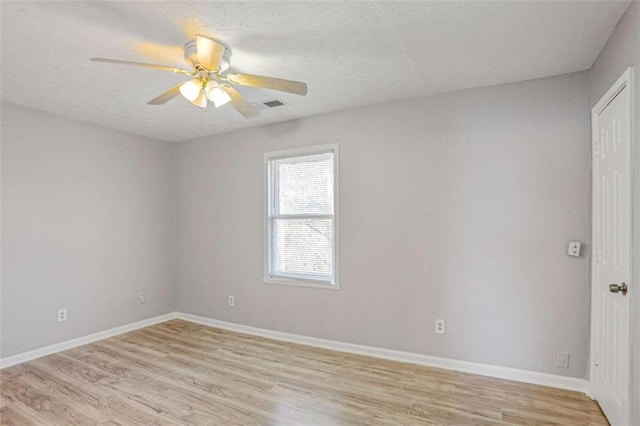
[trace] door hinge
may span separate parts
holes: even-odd
[[[597,157],[601,156],[600,155],[600,145],[599,143],[595,143],[593,147],[594,155]]]

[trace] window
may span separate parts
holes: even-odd
[[[336,218],[337,202],[337,145],[332,145],[294,150],[274,152],[265,154],[266,190],[266,237],[265,282],[331,288],[339,288],[337,281],[337,222]]]

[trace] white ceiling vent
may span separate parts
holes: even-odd
[[[270,109],[282,106],[287,105],[285,102],[279,99],[269,99],[271,100],[262,101],[255,103],[251,105],[257,110],[263,110]]]

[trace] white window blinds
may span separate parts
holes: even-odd
[[[331,284],[335,282],[335,192],[335,165],[334,150],[301,155],[274,157],[268,158],[268,232],[268,274],[270,278],[277,277],[315,281]]]

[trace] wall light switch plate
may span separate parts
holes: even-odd
[[[568,255],[571,256],[576,257],[580,257],[581,248],[582,244],[579,242],[575,241],[569,243],[568,251]]]

